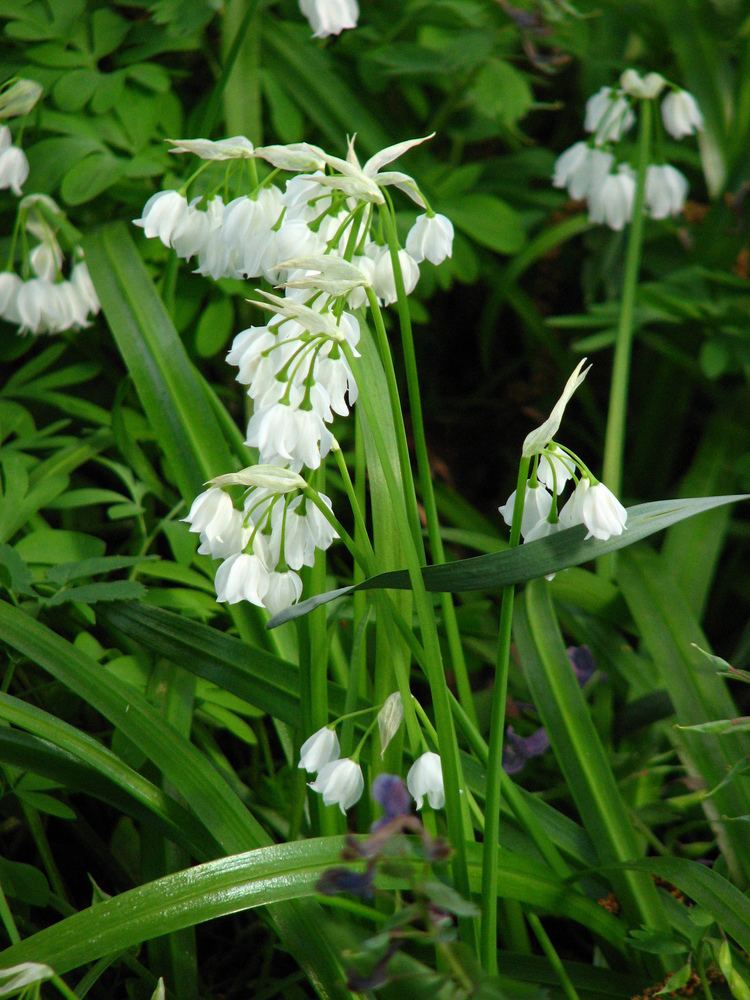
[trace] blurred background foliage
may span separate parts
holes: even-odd
[[[32,169],[25,191],[51,194],[85,235],[106,219],[136,219],[152,192],[181,184],[191,167],[168,153],[164,138],[244,134],[257,143],[308,140],[342,155],[350,133],[364,156],[403,138],[436,132],[434,139],[411,153],[408,166],[435,207],[457,227],[453,258],[437,269],[426,263],[413,302],[428,435],[447,539],[458,556],[496,549],[501,531],[495,508],[512,489],[519,441],[550,404],[580,354],[596,363],[566,430],[571,447],[600,456],[626,235],[590,225],[583,208],[549,183],[556,156],[581,136],[584,100],[628,66],[659,72],[695,93],[707,122],[699,144],[666,142],[663,154],[690,178],[690,197],[682,217],[647,224],[634,356],[624,502],[673,496],[750,491],[748,195],[750,191],[750,12],[741,0],[362,0],[360,26],[336,39],[316,42],[293,0],[124,0],[3,0],[0,75],[36,78],[46,90],[22,134]],[[164,454],[105,324],[101,319],[92,328],[41,342],[2,325],[0,353],[6,376],[0,395],[0,586],[121,681],[158,702],[159,672],[171,669],[158,654],[134,649],[98,617],[97,603],[128,596],[225,629],[230,619],[214,599],[211,563],[199,556],[178,518],[184,515],[175,469]],[[125,888],[159,869],[129,818],[58,791],[63,784],[4,767],[7,792],[0,805],[10,845],[6,889],[30,926],[42,898],[65,913],[65,895],[81,907],[92,894],[81,865],[60,876],[40,829],[40,812],[59,843],[83,847],[110,888]],[[158,243],[137,237],[138,248],[189,354],[241,428],[245,405],[222,358],[233,336],[254,319],[245,283],[194,276]],[[271,739],[256,707],[204,680],[195,689],[194,740],[272,829],[285,833],[283,785],[267,780],[272,753],[291,761],[290,729],[277,725]],[[726,510],[706,516],[701,554],[689,555],[690,527],[670,542],[684,574],[700,578],[690,593],[719,652],[741,665],[750,657],[747,520]],[[9,672],[39,705],[92,732],[103,724],[94,710],[20,661]],[[488,600],[473,597],[459,609],[471,665],[481,689],[492,650],[495,612]],[[246,927],[238,922],[219,962],[216,925],[204,932],[202,975],[220,991],[224,968],[246,955]],[[615,702],[627,687],[621,664],[588,694],[598,729],[611,737]],[[549,758],[531,773],[552,802],[566,795]],[[116,728],[110,745],[133,767],[144,762],[139,748]],[[286,965],[258,928],[258,972]],[[3,191],[1,253],[8,253],[16,201]],[[144,995],[133,960],[125,964],[129,995]],[[237,627],[267,644],[253,615]],[[415,215],[402,201],[399,220],[405,233]],[[43,861],[33,871],[21,863],[37,850]],[[586,633],[571,607],[566,627]],[[529,692],[516,676],[514,693],[521,704]],[[283,996],[299,995],[294,972]],[[297,776],[289,766],[281,779],[293,788]]]

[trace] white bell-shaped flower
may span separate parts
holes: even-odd
[[[196,204],[201,199],[196,199],[188,205],[187,211],[178,222],[171,234],[170,241],[175,252],[179,257],[188,261],[202,250],[208,237],[210,229],[210,222],[208,213],[197,208]]]
[[[303,769],[312,774],[317,772],[327,764],[339,758],[340,752],[339,740],[335,731],[327,726],[320,729],[311,736],[301,746],[298,768]]]
[[[234,516],[235,510],[230,496],[222,488],[212,487],[197,496],[194,500],[187,516],[181,520],[190,525],[189,531],[205,536],[205,542],[210,545],[217,541],[221,541],[224,533],[232,530],[234,523]]]
[[[521,534],[525,541],[529,533],[540,521],[546,519],[550,512],[552,504],[552,496],[544,486],[540,484],[535,487],[528,485],[525,491],[524,504],[521,527]],[[511,527],[515,508],[516,492],[515,489],[503,506],[498,508],[507,525]]]
[[[215,559],[226,559],[243,551],[251,537],[252,529],[245,526],[243,515],[240,511],[232,508],[229,524],[223,527],[220,537],[212,533],[201,532],[198,554],[209,555]]]
[[[440,756],[436,753],[428,751],[422,754],[412,765],[407,775],[407,789],[416,801],[417,810],[422,810],[425,795],[433,809],[443,808],[445,802],[444,783]]]
[[[584,492],[581,504],[581,514],[583,522],[588,530],[587,538],[593,537],[605,541],[612,536],[619,536],[625,528],[627,519],[627,511],[611,491],[602,483],[597,483]]]
[[[406,241],[406,252],[418,263],[426,259],[436,265],[451,257],[454,234],[454,228],[452,223],[446,216],[439,214],[428,215],[424,214],[417,218],[415,223],[408,233]]]
[[[264,606],[264,600],[269,584],[269,572],[262,558],[256,554],[240,553],[231,556],[221,563],[214,578],[218,602],[234,604],[245,600],[257,606]]]
[[[303,466],[313,469],[318,468],[322,457],[328,454],[333,443],[333,437],[320,416],[313,410],[296,409],[288,405],[277,403],[254,413],[248,425],[246,444],[259,449],[261,463],[266,464],[288,464],[296,472]]]
[[[277,562],[283,560],[292,570],[298,570],[304,565],[310,566],[314,564],[316,550],[326,551],[337,536],[335,531],[316,505],[301,495],[293,498],[286,506],[281,503],[275,505],[272,512],[272,537],[271,546]],[[328,508],[332,510],[332,501],[324,494],[319,494],[320,498]],[[282,533],[284,538],[284,552],[280,552]]]
[[[364,788],[364,779],[359,764],[348,758],[344,758],[332,761],[321,768],[314,782],[309,783],[310,788],[323,796],[324,805],[338,805],[343,814],[360,799]]]
[[[301,596],[303,587],[301,579],[297,573],[291,570],[284,571],[273,571],[269,573],[267,589],[263,597],[263,605],[270,614],[274,615],[288,608],[297,602]]]
[[[81,301],[85,304],[87,311],[95,315],[99,312],[101,308],[95,288],[91,279],[87,265],[84,260],[79,260],[74,266],[71,273],[71,282],[76,289]]]
[[[188,204],[186,198],[176,190],[165,190],[158,192],[149,198],[144,207],[141,218],[133,220],[133,224],[143,229],[145,234],[149,238],[158,238],[165,246],[170,247],[173,235],[188,213]]]
[[[29,164],[26,156],[22,149],[9,143],[2,149],[2,140],[0,140],[0,189],[11,189],[16,196],[22,196],[22,186],[29,175]],[[8,134],[8,141],[10,134],[8,128],[3,126],[2,132]]]
[[[647,168],[645,197],[649,213],[653,219],[662,219],[680,214],[684,207],[688,189],[688,181],[682,173],[671,165],[651,165]]]
[[[556,445],[554,445],[543,453],[540,458],[536,476],[540,482],[559,495],[575,470],[575,462],[570,456]]]
[[[580,479],[572,493],[563,507],[559,510],[559,523],[562,529],[570,528],[583,523],[583,519],[582,510],[584,497],[590,486],[589,480],[585,477]]]
[[[309,22],[313,32],[313,37],[320,38],[339,34],[344,30],[356,27],[359,13],[357,0],[299,0],[300,10]]]
[[[365,252],[374,262],[373,285],[375,293],[382,304],[389,305],[397,301],[397,296],[394,272],[389,248],[372,244],[366,248]],[[403,279],[405,294],[410,294],[414,289],[419,279],[419,266],[407,251],[402,249],[397,253]]]
[[[693,134],[703,128],[703,116],[695,99],[689,92],[681,89],[673,89],[665,97],[661,104],[662,117],[666,131],[676,139]]]
[[[595,134],[597,143],[617,142],[633,124],[635,120],[635,116],[630,106],[630,102],[620,91],[607,87],[603,87],[587,101],[584,124],[585,130]]]
[[[21,323],[20,316],[17,307],[17,303],[18,295],[23,283],[20,277],[15,273],[11,271],[0,272],[0,316],[9,323]]]
[[[283,196],[283,203],[286,210],[284,218],[289,220],[298,219],[308,222],[320,217],[330,206],[332,201],[331,190],[316,181],[317,176],[324,176],[322,171],[305,176],[296,176],[287,181]]]
[[[600,185],[590,191],[588,199],[590,221],[605,224],[615,231],[621,230],[632,218],[635,189],[635,180],[631,168],[626,164],[620,164],[617,173],[609,173]]]
[[[553,186],[560,188],[566,187],[570,197],[576,200],[584,199],[603,182],[610,171],[614,160],[613,153],[595,147],[584,141],[579,141],[564,151],[556,161],[553,177]]]

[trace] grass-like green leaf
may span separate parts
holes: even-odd
[[[422,571],[426,589],[430,591],[466,592],[476,590],[496,591],[508,585],[521,583],[585,563],[632,544],[687,518],[723,505],[746,499],[748,494],[650,502],[629,508],[626,531],[605,541],[585,540],[586,528],[580,525],[513,549],[435,566],[424,567]],[[267,625],[272,628],[306,614],[322,604],[355,591],[381,588],[410,589],[408,574],[405,569],[376,575],[357,584],[314,596],[274,616]]]
[[[256,907],[312,895],[324,869],[339,864],[344,838],[330,837],[270,846],[213,861],[160,879],[128,891],[67,918],[0,953],[0,966],[9,966],[32,959],[48,963],[60,973],[166,933],[222,916]],[[553,912],[581,923],[618,950],[624,949],[625,929],[620,922],[587,897],[571,892],[559,879],[542,871],[536,862],[508,852],[501,852],[499,866],[504,897],[520,901],[535,909]],[[479,890],[481,873],[481,852],[469,849],[469,873],[473,891]],[[406,887],[404,880],[385,876],[380,885],[392,888]]]

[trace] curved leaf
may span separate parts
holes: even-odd
[[[605,541],[585,540],[586,528],[580,525],[513,549],[439,565],[424,567],[422,571],[426,589],[430,591],[466,592],[476,590],[496,591],[506,586],[524,582],[594,560],[605,554],[630,545],[687,518],[722,505],[747,499],[749,495],[724,496],[658,501],[629,507],[626,531]],[[396,589],[411,589],[406,569],[376,575],[357,584],[317,595],[290,608],[273,617],[267,625],[272,628],[299,617],[336,598],[360,590],[387,588]]]

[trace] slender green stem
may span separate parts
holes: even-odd
[[[0,920],[4,927],[10,941],[14,945],[20,943],[21,939],[5,895],[1,885],[0,887]]]
[[[50,980],[60,994],[69,1000],[80,1000],[80,996],[67,986],[60,976],[55,976]]]
[[[466,843],[474,835],[467,817],[464,813],[461,792],[464,784],[440,645],[431,600],[425,588],[421,570],[421,551],[417,548],[410,528],[407,510],[414,498],[405,496],[406,485],[398,482],[381,426],[366,390],[361,399],[369,430],[380,458],[386,486],[390,494],[394,516],[403,535],[404,550],[426,659],[427,677],[432,699],[445,787],[448,833],[455,851],[453,869],[456,890],[468,897],[470,893]],[[354,362],[351,347],[344,343],[343,349],[351,366]]]
[[[424,423],[413,333],[409,308],[398,254],[400,249],[392,204],[388,200],[388,206],[382,213],[394,274],[409,406],[416,459],[432,561],[439,564],[446,561],[432,479]],[[475,725],[477,720],[452,594],[443,592],[440,597],[444,628],[460,703]]]
[[[527,913],[526,918],[541,948],[558,977],[562,989],[568,1000],[579,1000],[579,996],[558,955],[538,916],[532,913]]]
[[[704,956],[704,943],[702,940],[697,950],[696,961],[697,971],[701,984],[705,1000],[714,1000],[713,995],[706,971]]]
[[[621,305],[614,354],[605,440],[602,480],[616,495],[621,492],[627,399],[635,315],[635,304],[643,241],[646,176],[650,153],[652,125],[652,105],[649,100],[641,101],[635,197],[626,255]],[[613,569],[614,563],[608,559],[608,565]]]
[[[497,922],[498,858],[502,769],[506,702],[510,655],[512,623],[515,587],[511,585],[503,589],[498,642],[496,673],[493,691],[485,801],[485,831],[483,849],[482,888],[481,960],[489,975],[497,975]],[[510,547],[518,546],[530,458],[522,457],[519,466],[510,539]]]

